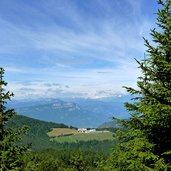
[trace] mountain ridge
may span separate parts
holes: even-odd
[[[125,99],[129,99],[129,97],[123,97],[114,98],[108,99],[83,99],[78,98],[80,99],[74,98],[76,99],[64,99],[68,101],[64,101],[63,99],[42,99],[30,101],[14,101],[16,102],[10,104],[9,107],[14,106],[16,112],[22,115],[37,119],[43,120],[46,121],[51,121],[59,123],[63,123],[67,125],[71,125],[77,127],[90,127],[95,128],[99,126],[101,124],[112,120],[112,117],[116,117],[122,119],[128,118],[129,116],[127,111],[125,110],[124,105]]]

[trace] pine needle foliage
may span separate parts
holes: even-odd
[[[4,76],[4,69],[2,68],[0,68],[0,171],[17,171],[21,170],[21,167],[23,163],[22,160],[22,156],[27,150],[28,146],[22,145],[18,143],[22,138],[23,135],[27,132],[28,128],[26,127],[24,127],[20,129],[7,128],[6,125],[9,119],[16,115],[14,109],[7,109],[6,105],[7,101],[11,100],[11,97],[15,95],[14,94],[9,92],[10,91],[6,91],[5,87],[7,86],[7,82],[5,82],[3,78]]]
[[[127,127],[129,131],[126,132],[122,131],[118,131],[116,137],[118,144],[117,148],[113,148],[113,152],[108,161],[105,161],[102,165],[104,170],[125,171],[165,171],[171,170],[171,0],[159,0],[158,3],[161,6],[157,13],[157,29],[152,29],[150,33],[152,37],[152,43],[144,38],[145,45],[147,48],[145,60],[137,61],[142,75],[138,78],[137,85],[137,89],[129,87],[125,87],[128,92],[133,96],[133,102],[124,104],[129,112],[132,115],[128,121],[121,120],[120,122]]]
[[[140,68],[142,72],[142,76],[138,78],[137,86],[140,88],[137,90],[131,89],[133,88],[126,87],[127,91],[133,95],[139,94],[138,100],[132,104],[126,103],[126,108],[133,113],[130,123],[130,126],[134,129],[138,129],[142,131],[146,136],[150,143],[155,144],[154,150],[155,149],[154,153],[165,158],[169,162],[171,162],[171,156],[163,155],[171,150],[171,87],[171,0],[163,1],[161,0],[157,2],[163,7],[158,10],[157,16],[157,24],[160,32],[155,29],[151,29],[151,34],[153,41],[153,45],[151,45],[149,41],[144,38],[145,44],[147,48],[146,54],[147,58],[138,63]]]

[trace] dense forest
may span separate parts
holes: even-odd
[[[138,79],[137,83],[138,89],[134,89],[130,87],[125,87],[128,92],[133,96],[132,103],[126,103],[125,106],[131,115],[129,120],[120,120],[114,117],[123,127],[114,130],[115,141],[105,141],[101,142],[95,141],[83,142],[67,144],[61,144],[49,141],[47,132],[56,127],[68,127],[64,124],[48,123],[16,115],[15,110],[6,108],[6,104],[10,99],[14,95],[5,89],[7,84],[4,80],[4,69],[0,67],[0,171],[54,171],[58,170],[65,171],[97,170],[108,171],[167,171],[171,170],[171,96],[171,0],[159,0],[158,3],[160,6],[157,15],[157,29],[152,29],[151,34],[153,43],[144,38],[146,48],[147,46],[146,58],[140,61],[136,60],[138,63],[142,74]]]

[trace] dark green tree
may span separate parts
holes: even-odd
[[[6,90],[5,88],[7,84],[3,79],[4,75],[4,69],[2,68],[0,68],[0,171],[16,171],[21,170],[22,162],[22,155],[26,152],[28,147],[20,144],[19,141],[26,132],[27,131],[27,127],[22,127],[24,128],[20,129],[7,128],[6,125],[10,118],[17,114],[15,112],[13,109],[7,109],[7,106],[6,108],[7,101],[11,100],[11,97],[15,95]]]
[[[157,24],[160,32],[155,29],[151,30],[151,35],[153,39],[154,45],[150,44],[148,40],[144,38],[145,44],[147,48],[147,58],[142,61],[141,62],[137,61],[142,72],[142,76],[139,79],[137,83],[139,89],[137,90],[127,87],[126,86],[127,91],[133,95],[138,94],[137,101],[132,104],[126,103],[126,108],[133,113],[131,118],[130,125],[133,129],[138,129],[142,131],[146,136],[150,143],[155,144],[154,149],[154,153],[165,158],[169,162],[171,162],[171,156],[164,155],[170,151],[171,151],[171,0],[164,1],[160,0],[157,2],[162,5],[162,8],[158,10]]]
[[[119,142],[117,148],[114,149],[112,154],[107,162],[103,165],[106,170],[123,170],[127,171],[150,170],[171,170],[171,0],[164,0],[166,1],[159,0],[158,3],[161,7],[157,13],[157,29],[152,29],[150,35],[151,33],[153,44],[144,38],[145,44],[147,48],[146,54],[146,58],[141,61],[136,60],[138,63],[142,73],[137,82],[137,90],[130,87],[125,87],[130,94],[133,95],[133,103],[126,103],[125,105],[131,116],[129,121],[120,121],[128,128],[128,132],[119,131],[116,138]]]

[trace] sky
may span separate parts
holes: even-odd
[[[157,0],[63,0],[0,0],[0,67],[5,68],[5,79],[8,83],[8,89],[14,93],[16,99],[39,98],[79,97],[84,98],[99,98],[120,95],[126,93],[122,86],[127,86],[136,87],[137,77],[141,74],[137,64],[134,58],[139,60],[143,59],[146,48],[143,41],[142,36],[152,40],[149,34],[151,29],[155,27],[156,17],[155,13],[158,7]]]

